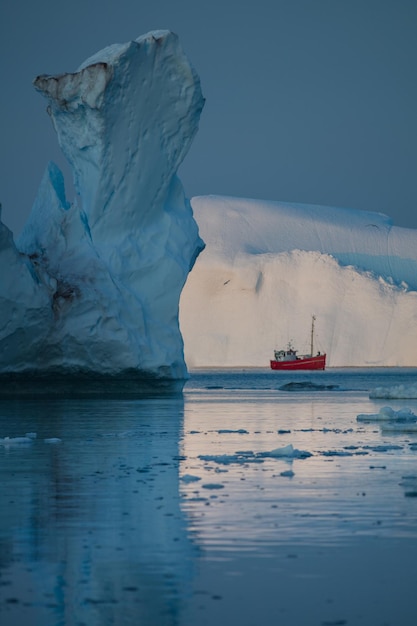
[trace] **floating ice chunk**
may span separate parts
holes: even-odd
[[[248,434],[248,431],[244,429],[231,430],[229,429],[222,429],[217,431],[219,435],[220,434],[229,434],[233,433],[242,434]]]
[[[411,409],[407,408],[403,408],[395,412],[395,421],[412,421],[417,422],[417,415],[412,412]]]
[[[386,406],[381,408],[378,414],[361,414],[357,415],[357,421],[362,422],[382,421],[395,422],[403,422],[407,421],[412,422],[417,422],[417,416],[408,408],[403,408],[395,412],[391,407]]]
[[[389,407],[384,407],[380,409],[379,413],[373,414],[361,414],[357,415],[357,421],[362,422],[368,422],[380,420],[384,419],[388,420],[392,418],[394,411]]]
[[[283,447],[274,449],[270,451],[259,453],[257,455],[258,457],[277,458],[307,458],[313,455],[309,452],[300,450],[294,448],[292,444],[287,444],[289,445]]]
[[[375,446],[368,445],[363,448],[371,450],[375,452],[384,452],[403,449],[403,447],[399,445],[392,445],[386,444],[388,445],[373,445]]]
[[[186,500],[189,502],[207,502],[208,499],[204,497],[191,497]]]
[[[25,437],[32,439],[36,439],[37,437],[37,433],[35,432],[29,432],[25,434]]]
[[[2,439],[0,439],[0,445],[2,445],[6,447],[9,446],[25,444],[29,444],[33,442],[33,438],[26,436],[21,436],[19,437],[6,437]]]
[[[320,384],[309,381],[299,381],[295,382],[290,382],[283,385],[279,387],[279,390],[284,391],[316,391],[331,390],[338,389],[339,385],[330,384],[328,385]]]
[[[354,453],[350,452],[346,450],[341,451],[333,450],[327,450],[329,451],[325,451],[321,452],[322,456],[330,457],[333,456],[338,456],[342,457],[353,456]]]
[[[199,457],[198,458],[204,461],[211,461],[222,464],[238,463],[239,459],[237,455],[229,455],[225,454],[223,455],[199,455]]]
[[[280,473],[280,476],[292,478],[295,474],[293,470],[287,470]]]
[[[280,458],[284,459],[305,458],[312,456],[310,452],[295,449],[291,443],[289,445],[269,451],[255,453],[252,451],[240,451],[230,455],[199,455],[198,458],[204,461],[212,461],[217,463],[226,465],[234,463],[246,464],[247,463],[264,463],[263,458]]]
[[[185,483],[189,483],[196,482],[201,480],[201,478],[197,476],[189,474],[186,474],[181,477],[180,478],[181,481]]]
[[[397,421],[399,422],[392,422],[384,423],[380,425],[381,432],[386,433],[394,432],[409,433],[417,433],[417,422]]]
[[[224,485],[219,483],[207,483],[202,485],[203,488],[212,490],[219,489],[223,489],[224,487]]]
[[[59,438],[46,438],[45,440],[44,438],[44,443],[51,444],[55,444],[60,443],[63,441]]]
[[[373,399],[377,398],[382,399],[413,399],[417,398],[417,383],[412,385],[400,385],[388,387],[378,387],[370,392],[369,397]]]
[[[249,462],[254,463],[262,463],[263,461],[259,459],[252,453],[235,453],[237,454],[229,455],[226,454],[222,455],[199,455],[198,458],[204,461],[210,461],[215,462],[221,464],[228,465],[233,463],[237,463],[244,464]]]

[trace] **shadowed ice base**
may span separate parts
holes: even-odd
[[[61,369],[43,374],[33,371],[23,373],[0,374],[0,397],[42,397],[95,398],[109,397],[123,399],[127,397],[131,398],[164,394],[176,394],[181,393],[185,381],[180,379],[173,379],[163,375],[157,376],[144,371],[129,369],[114,375],[101,374],[88,371],[71,370],[66,372]]]

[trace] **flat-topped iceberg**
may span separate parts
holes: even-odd
[[[190,199],[206,247],[190,275],[181,297],[180,319],[184,337],[186,361],[189,366],[268,366],[275,349],[285,348],[290,340],[301,355],[310,351],[311,315],[316,315],[315,349],[327,353],[327,366],[412,366],[417,364],[417,230],[395,227],[388,216],[365,211],[220,196],[201,196]]]
[[[204,245],[176,172],[188,150],[196,132],[203,103],[199,80],[180,47],[177,36],[167,31],[155,31],[125,44],[109,46],[84,62],[76,73],[36,77],[34,86],[48,100],[48,109],[62,150],[72,169],[77,199],[73,204],[66,199],[63,177],[57,166],[51,163],[47,168],[28,221],[16,244],[9,229],[0,223],[0,358],[1,392],[8,392],[23,382],[38,387],[39,378],[50,391],[73,380],[85,380],[87,387],[107,388],[107,380],[115,380],[120,391],[131,382],[136,389],[142,382],[183,381],[187,373],[183,355],[183,344],[178,322],[179,297],[188,274]]]

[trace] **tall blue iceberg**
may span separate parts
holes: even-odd
[[[2,392],[21,382],[86,380],[92,390],[92,381],[117,380],[117,388],[123,391],[124,384],[138,388],[145,381],[183,381],[187,374],[178,319],[179,298],[188,274],[203,246],[192,211],[176,173],[197,131],[200,114],[204,103],[198,77],[181,49],[177,36],[168,31],[154,31],[128,43],[109,46],[84,62],[75,73],[36,77],[34,87],[48,100],[48,109],[62,150],[72,169],[77,198],[72,204],[66,198],[62,173],[54,163],[48,165],[28,221],[16,244],[7,228],[0,222],[0,375],[3,380]]]

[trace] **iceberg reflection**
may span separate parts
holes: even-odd
[[[43,403],[8,401],[1,405],[0,434],[10,436],[32,434],[31,443],[0,447],[4,475],[1,498],[4,504],[0,529],[0,568],[5,625],[30,623],[55,624],[174,624],[192,572],[193,546],[187,534],[186,522],[179,506],[178,448],[183,426],[183,398],[176,397],[133,401],[48,401]]]

